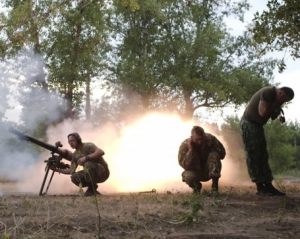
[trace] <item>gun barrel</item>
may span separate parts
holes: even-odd
[[[33,137],[19,131],[12,128],[9,128],[9,132],[18,136],[20,140],[24,140],[29,141],[44,148],[53,152],[55,152],[57,149],[58,148],[54,146],[39,140]]]

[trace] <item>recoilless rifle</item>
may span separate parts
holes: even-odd
[[[48,183],[47,187],[45,191],[44,193],[43,191],[44,187],[48,177],[49,171],[52,165],[55,165],[57,169],[58,168],[63,169],[70,168],[70,165],[62,162],[60,161],[64,158],[59,155],[55,154],[58,148],[63,146],[60,141],[56,142],[55,146],[44,142],[37,139],[24,133],[23,133],[12,128],[9,128],[9,132],[10,132],[15,135],[18,136],[19,139],[23,141],[23,140],[31,142],[44,148],[50,151],[51,151],[51,157],[44,161],[46,164],[45,170],[45,174],[43,180],[39,193],[39,196],[44,195],[46,194],[48,190],[55,172],[53,170]]]

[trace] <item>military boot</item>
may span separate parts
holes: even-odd
[[[100,195],[100,192],[97,191],[98,185],[96,184],[94,185],[90,184],[84,195],[87,196]]]
[[[193,193],[196,194],[200,194],[202,186],[201,182],[198,183],[192,186],[189,186],[193,189]]]
[[[218,184],[219,178],[212,178],[212,190],[211,190],[213,194],[218,195],[219,194],[218,191]]]
[[[267,191],[263,183],[256,183],[257,190],[256,194],[262,196],[272,196],[272,192],[271,194],[268,190]]]
[[[286,194],[282,192],[281,192],[274,187],[271,182],[270,183],[266,183],[264,184],[265,188],[267,191],[268,192],[272,194],[272,196],[285,196]]]

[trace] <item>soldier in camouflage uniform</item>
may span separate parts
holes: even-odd
[[[221,160],[225,158],[226,153],[225,149],[220,141],[216,137],[209,133],[205,133],[203,128],[199,126],[194,126],[191,131],[191,137],[187,139],[182,142],[179,149],[178,156],[179,165],[185,170],[182,174],[182,181],[186,183],[190,187],[193,189],[194,193],[200,193],[202,186],[201,182],[205,182],[212,179],[212,190],[214,193],[218,193],[218,182],[221,175],[221,167],[222,169]]]
[[[102,149],[98,148],[95,144],[91,143],[83,143],[78,133],[72,133],[68,135],[68,141],[71,147],[76,150],[72,153],[70,150],[62,149],[58,148],[56,152],[64,158],[71,161],[71,167],[67,169],[60,169],[53,166],[51,169],[54,171],[65,174],[71,174],[71,180],[74,184],[78,186],[81,184],[82,187],[87,187],[85,194],[85,196],[91,196],[96,194],[100,194],[97,190],[98,186],[97,183],[101,183],[107,180],[109,176],[110,172],[108,168],[108,165],[103,158],[104,152]],[[84,169],[80,171],[75,171],[78,165],[82,165]]]
[[[248,171],[252,182],[256,183],[257,189],[257,195],[268,196],[283,196],[286,194],[279,191],[272,185],[273,177],[268,161],[267,143],[265,137],[263,125],[271,118],[273,120],[279,116],[282,104],[293,99],[294,93],[292,89],[288,87],[277,88],[273,87],[264,87],[254,94],[247,106],[240,122],[240,127],[246,153],[246,159]]]

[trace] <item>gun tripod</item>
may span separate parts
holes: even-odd
[[[51,156],[52,155],[48,160],[43,161],[46,163],[45,172],[44,178],[40,189],[39,196],[47,194],[47,192],[49,188],[53,178],[55,171],[52,171],[50,178],[48,182],[47,188],[46,188],[45,192],[43,192],[45,184],[46,183],[49,172],[50,169],[52,165],[55,165],[56,168],[65,169],[70,167],[69,165],[62,162],[61,163],[62,157],[58,155],[55,155],[55,150],[51,152]],[[59,142],[55,142],[56,150],[58,147],[62,147],[62,144]]]

